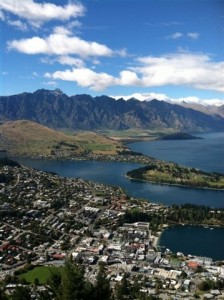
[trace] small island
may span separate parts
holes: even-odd
[[[127,175],[128,179],[140,180],[162,184],[178,185],[182,185],[197,188],[220,189],[224,189],[224,175],[219,173],[214,173],[216,172],[211,173],[205,172],[195,168],[185,167],[172,162],[167,162],[155,160],[148,165],[128,172]]]

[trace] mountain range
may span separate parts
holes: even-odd
[[[95,97],[85,94],[80,95],[68,96],[58,89],[54,90],[48,90],[42,89],[31,93],[23,93],[16,95],[0,97],[0,122],[3,123],[8,121],[23,120],[29,120],[54,129],[91,130],[109,129],[116,130],[123,130],[132,128],[145,129],[162,129],[171,128],[178,131],[186,131],[190,132],[201,131],[224,131],[224,116],[217,114],[210,114],[207,112],[163,101],[159,101],[155,99],[150,101],[140,101],[133,98],[126,101],[122,98],[117,100],[104,95]],[[224,105],[219,109],[224,112]]]

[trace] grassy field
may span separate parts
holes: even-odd
[[[53,266],[37,266],[39,267],[35,267],[34,269],[20,275],[19,276],[20,279],[24,279],[28,282],[30,283],[34,283],[35,279],[38,279],[40,283],[46,283],[46,281],[50,278],[52,273],[55,272],[61,271],[61,268],[60,268]]]
[[[83,131],[79,131],[73,135],[77,143],[83,148],[94,153],[95,154],[116,154],[117,152],[118,151],[123,149],[123,147],[120,142],[113,139],[102,134],[94,133],[96,132]]]

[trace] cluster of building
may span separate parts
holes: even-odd
[[[16,269],[29,262],[35,265],[62,264],[67,257],[72,257],[74,261],[84,265],[88,279],[95,281],[99,263],[103,262],[107,267],[107,275],[110,280],[112,288],[126,276],[130,284],[140,282],[142,286],[141,292],[148,295],[156,295],[163,299],[193,299],[199,283],[208,279],[214,281],[224,280],[224,266],[221,262],[219,265],[207,258],[185,256],[181,253],[174,254],[167,250],[161,252],[157,246],[158,233],[150,231],[150,222],[140,222],[126,223],[122,221],[125,214],[128,210],[139,209],[143,212],[150,214],[156,213],[165,214],[169,207],[129,198],[120,188],[113,187],[78,179],[63,178],[51,173],[47,173],[24,167],[2,166],[0,170],[0,276],[2,281],[7,274],[13,275]],[[224,290],[216,289],[208,292],[202,297],[221,299],[224,295]]]

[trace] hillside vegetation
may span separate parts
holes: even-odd
[[[116,141],[95,133],[80,132],[70,135],[54,130],[33,122],[25,120],[20,121],[6,122],[0,126],[0,147],[8,151],[12,155],[41,156],[48,156],[50,155],[60,157],[69,157],[83,155],[91,153],[96,154],[116,154],[118,151],[123,149],[120,143]]]
[[[127,173],[127,176],[132,179],[144,180],[146,181],[158,183],[168,184],[183,185],[200,188],[220,189],[224,189],[224,175],[217,173],[210,173],[199,170],[195,168],[184,167],[172,162],[165,162],[156,160],[156,161],[142,168],[136,169],[131,171]]]

